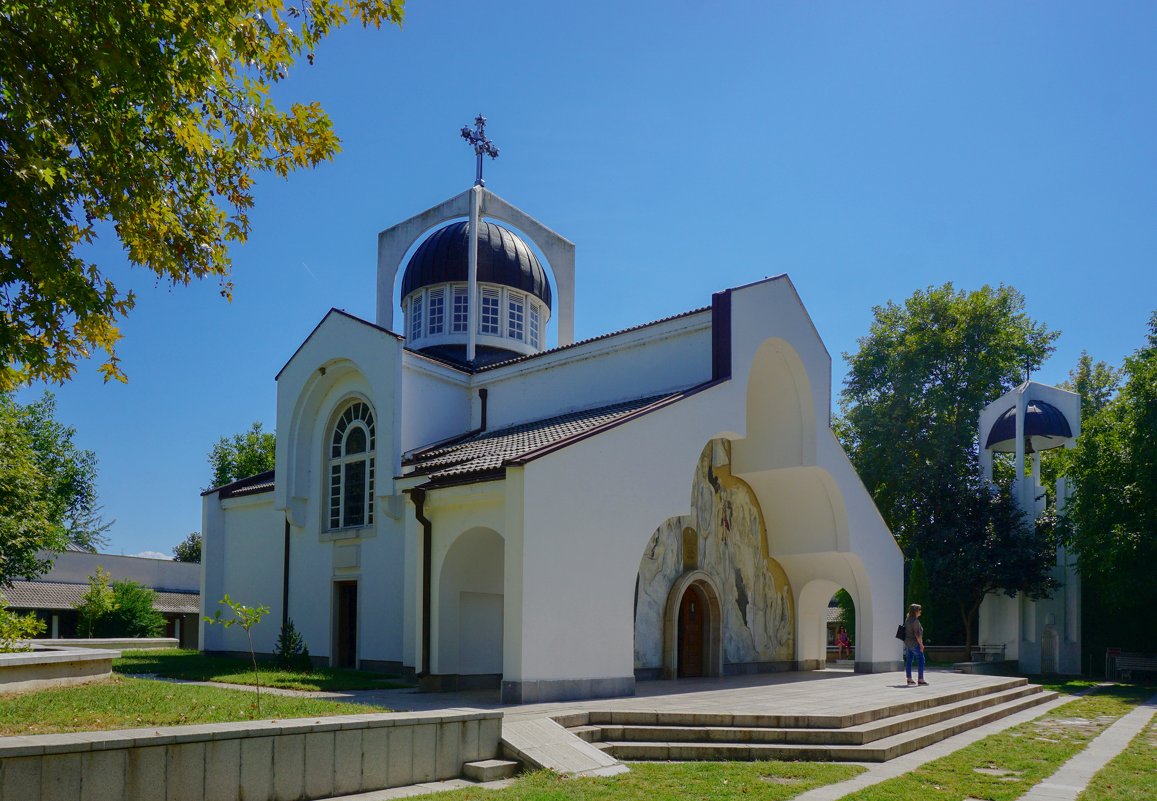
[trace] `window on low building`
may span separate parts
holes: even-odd
[[[376,445],[374,418],[369,406],[360,400],[348,405],[335,423],[331,440],[329,525],[331,529],[366,526],[373,524],[373,500],[375,464],[374,452]]]

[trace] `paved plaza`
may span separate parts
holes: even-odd
[[[920,695],[934,698],[996,683],[1000,677],[929,671],[927,687],[907,687],[903,673],[859,674],[836,668],[819,671],[666,681],[640,682],[634,697],[514,706],[500,704],[496,690],[438,694],[421,693],[411,690],[363,691],[318,694],[326,697],[381,704],[397,710],[482,709],[502,710],[508,720],[526,720],[594,710],[712,714],[841,715],[868,713]],[[954,736],[910,754],[879,764],[865,764],[866,771],[851,780],[821,787],[798,796],[796,801],[836,801],[874,784],[901,775],[995,733],[1033,719],[1069,701],[1072,697],[1062,697]],[[1110,727],[1052,776],[1028,792],[1021,801],[1072,801],[1101,767],[1120,752],[1151,719],[1157,706],[1157,695]],[[347,797],[339,801],[387,801],[466,786],[465,782],[455,781],[393,789]]]

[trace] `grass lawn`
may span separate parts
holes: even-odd
[[[520,776],[511,787],[503,790],[473,788],[437,794],[437,801],[625,801],[672,801],[686,799],[710,799],[714,801],[735,801],[753,799],[772,801],[791,798],[809,789],[851,778],[864,770],[861,766],[797,762],[748,762],[718,763],[701,762],[697,763],[632,763],[630,772],[607,778],[563,778],[546,770]]]
[[[386,712],[384,708],[317,699],[262,694],[260,716],[252,692],[114,676],[110,680],[86,685],[19,694],[0,695],[0,735],[20,735],[240,721],[252,719],[277,719]]]
[[[149,674],[168,678],[250,685],[255,683],[252,662],[246,658],[206,655],[194,650],[163,649],[159,650],[126,650],[113,664],[114,671],[124,674]],[[279,669],[272,664],[259,662],[261,686],[310,691],[334,691],[402,688],[413,686],[397,676],[345,669],[317,668],[310,672],[303,672]]]
[[[1157,720],[1153,720],[1147,728],[1134,738],[1126,750],[1113,759],[1093,777],[1083,794],[1079,797],[1081,801],[1150,801],[1157,797]]]
[[[1013,801],[1055,771],[1109,725],[1152,694],[1148,689],[1124,686],[1112,686],[1072,701],[1036,719],[983,739],[954,753],[926,764],[903,776],[883,782],[856,793],[854,801],[905,801],[934,798],[938,801],[962,801],[966,798],[982,798],[991,801]]]

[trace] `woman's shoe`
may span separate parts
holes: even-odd
[[[918,681],[918,685],[923,686],[928,686],[928,682],[923,680]]]
[[[917,683],[913,680],[909,678],[908,680],[907,678],[907,685],[910,686],[915,686]]]

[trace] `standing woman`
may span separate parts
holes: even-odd
[[[922,613],[922,605],[913,603],[909,608],[909,613],[905,623],[905,662],[907,681],[908,685],[918,684],[925,687],[928,683],[924,679],[924,668],[925,660],[924,656],[923,627],[919,620]],[[913,661],[918,665],[918,682],[913,681],[912,674]]]

